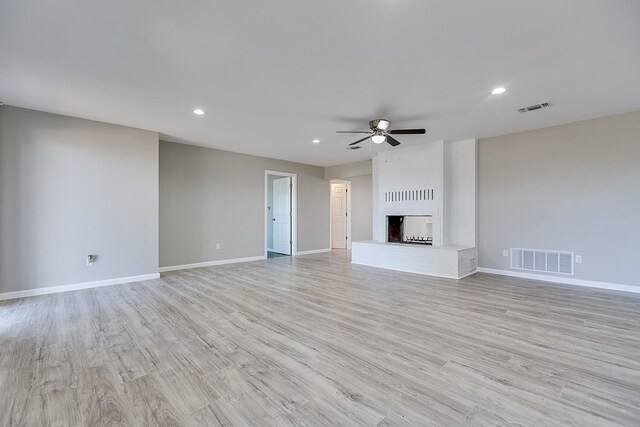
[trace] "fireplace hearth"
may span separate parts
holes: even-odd
[[[387,217],[387,242],[394,243],[416,244],[425,245],[433,245],[432,215],[391,215]]]

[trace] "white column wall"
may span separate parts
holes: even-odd
[[[444,148],[444,245],[476,246],[477,226],[476,222],[477,216],[477,164],[476,160],[477,144],[476,139],[470,139],[445,143]]]

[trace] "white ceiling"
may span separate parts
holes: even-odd
[[[359,137],[333,133],[338,129],[366,129],[369,118],[386,117],[397,127],[427,127],[428,135],[398,137],[405,145],[438,139],[481,138],[640,109],[640,1],[636,0],[429,0],[240,0],[236,1],[116,0],[0,0],[0,100],[7,104],[158,131],[169,140],[325,166],[361,160],[369,157],[369,148],[348,152],[345,145]],[[546,101],[554,103],[551,109],[523,114],[515,112],[519,107]],[[496,85],[509,89],[503,96],[488,95]],[[208,113],[199,119],[190,110],[200,106]]]

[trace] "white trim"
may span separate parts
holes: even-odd
[[[346,229],[347,235],[347,249],[352,249],[352,207],[351,198],[352,192],[351,185],[351,181],[347,181],[347,231]]]
[[[477,273],[478,271],[478,269],[471,271],[457,278],[458,279],[462,279],[466,277],[470,276]]]
[[[250,257],[230,259],[212,261],[196,263],[180,265],[168,266],[159,268],[159,272],[165,272],[188,269],[206,267],[220,265],[255,261],[262,260],[266,259],[266,256],[253,256],[255,257]]]
[[[332,233],[333,213],[333,188],[332,184],[345,184],[347,189],[347,215],[346,228],[347,238],[346,249],[352,249],[352,224],[351,226],[352,214],[351,196],[352,192],[351,187],[352,182],[350,181],[339,179],[330,179],[330,193],[329,226],[329,246],[333,249],[333,237]]]
[[[307,255],[314,254],[331,252],[333,250],[330,248],[326,248],[324,249],[320,249],[304,251],[300,251],[295,254],[297,255]]]
[[[636,286],[621,284],[605,282],[585,280],[564,277],[550,276],[537,274],[525,273],[518,271],[513,271],[479,267],[476,271],[483,273],[515,277],[548,282],[594,288],[610,290],[621,291],[636,293],[640,293],[640,286]]]
[[[2,293],[0,293],[0,300],[4,300],[42,295],[56,293],[78,290],[101,287],[122,284],[151,280],[160,278],[160,273],[154,273],[152,274],[142,275],[118,278],[87,282],[38,288],[26,290]]]
[[[291,218],[291,237],[292,241],[291,254],[294,257],[297,253],[298,230],[297,227],[297,174],[293,173],[265,170],[264,195],[264,222],[265,226],[264,233],[264,259],[267,259],[268,231],[268,217],[267,213],[268,197],[268,176],[271,175],[287,177],[291,177],[292,188],[291,201],[291,207],[292,211]]]

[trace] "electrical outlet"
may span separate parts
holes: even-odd
[[[502,252],[503,257],[509,257],[509,251],[507,250],[503,250],[503,254]]]
[[[86,261],[86,265],[89,266],[93,266],[97,258],[97,255],[87,255]]]
[[[218,251],[221,247],[220,243],[216,243],[216,248]]]
[[[580,255],[576,255],[575,258],[575,263],[578,264],[582,264],[583,260],[582,261],[582,256]]]

